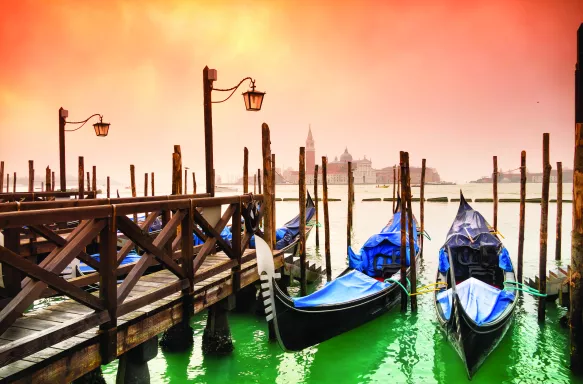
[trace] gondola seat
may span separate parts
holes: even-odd
[[[376,274],[377,272],[383,278],[388,278],[394,275],[400,268],[400,250],[389,251],[389,255],[381,254],[375,255],[373,259],[373,263]]]

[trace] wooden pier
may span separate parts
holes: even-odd
[[[247,249],[252,234],[242,234],[240,228],[242,207],[253,199],[262,202],[263,196],[209,197],[205,194],[117,199],[93,199],[0,204],[0,228],[4,234],[4,244],[0,248],[0,259],[6,278],[1,292],[0,314],[0,382],[34,382],[43,383],[70,382],[110,362],[161,333],[189,320],[190,316],[229,298],[242,288],[258,281],[254,250]],[[36,233],[40,233],[55,246],[42,260],[21,257],[20,233],[26,228],[34,228]],[[62,279],[59,274],[76,258],[83,262],[91,259],[84,251],[89,243],[97,243],[101,259],[91,262],[98,272],[69,280]],[[136,246],[146,251],[137,262],[120,266],[121,260]],[[52,228],[56,222],[80,222],[65,238]],[[149,225],[161,215],[164,225],[156,237],[148,235]],[[233,225],[233,240],[231,245],[220,237],[220,232],[232,220]],[[116,246],[117,230],[130,239],[120,251]],[[131,221],[128,217],[145,212],[150,213],[141,225]],[[64,300],[52,299],[46,307],[34,300],[59,294]],[[283,251],[275,251],[274,260],[277,268],[284,266]],[[98,282],[99,290],[91,294],[81,288]],[[205,241],[203,245],[193,246],[194,232]],[[164,269],[145,275],[146,270],[156,265]]]

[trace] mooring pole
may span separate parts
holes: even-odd
[[[17,174],[15,171],[13,174],[13,193],[16,193],[16,186],[17,178]]]
[[[188,167],[185,167],[184,174],[184,194],[188,194],[188,187],[187,183],[188,177]]]
[[[270,131],[269,127],[266,123],[262,123],[262,144],[263,166],[263,186],[264,194],[263,192],[264,215],[264,240],[272,249],[272,232],[271,228],[272,218],[271,220],[272,212],[272,189],[270,186],[271,179],[270,175],[271,171],[271,162]]]
[[[540,240],[539,271],[539,292],[546,293],[546,280],[547,258],[548,224],[548,215],[549,193],[550,176],[551,168],[549,157],[549,133],[543,133],[543,181],[542,186],[541,209]],[[545,313],[546,297],[539,297],[538,318],[539,322],[544,322],[545,318]]]
[[[8,172],[6,175],[7,180],[6,183],[6,193],[9,193],[10,178],[10,174]]]
[[[107,176],[107,180],[106,195],[109,200],[110,197],[110,178],[111,177]]]
[[[523,256],[524,246],[525,224],[525,212],[526,190],[526,151],[521,151],[521,165],[520,170],[521,174],[520,179],[520,197],[519,220],[518,250],[518,254],[517,256],[518,260],[517,277],[519,283],[522,283],[523,275]]]
[[[306,228],[306,223],[305,221],[306,209],[305,205],[306,197],[305,162],[305,147],[300,147],[299,158],[299,198],[300,220],[299,234],[300,238],[299,242],[300,260],[300,281],[301,279],[300,292],[301,296],[306,296],[307,294],[306,256],[306,243],[305,245],[306,238],[305,234]]]
[[[259,168],[257,173],[258,183],[258,194],[262,194],[262,187],[261,172]]]
[[[97,185],[96,170],[96,166],[93,166],[92,169],[92,190],[96,195],[97,189]]]
[[[172,189],[172,195],[177,195],[182,194],[182,167],[181,150],[180,145],[174,145],[174,151],[172,156],[173,160],[173,166]],[[208,174],[209,178],[212,178],[213,170],[211,169]],[[214,197],[214,193],[210,195]]]
[[[405,154],[405,165],[407,186],[406,191],[407,220],[408,230],[408,236],[410,263],[411,299],[410,297],[411,305],[411,311],[416,312],[417,308],[416,283],[416,256],[414,244],[413,227],[412,198],[410,176],[409,155],[407,151]]]
[[[51,186],[53,193],[55,190],[55,172],[53,171],[52,170],[51,175],[52,181]]]
[[[148,195],[148,173],[145,173],[144,178],[144,197],[147,197]],[[148,212],[145,212],[145,220],[148,216]]]
[[[87,180],[87,187],[88,197],[90,196],[89,192],[91,192],[91,185],[90,172],[88,171],[86,172]]]
[[[497,156],[493,156],[493,171],[492,175],[493,191],[493,227],[496,232],[498,228],[498,173],[497,160]]]
[[[331,265],[330,242],[329,217],[328,198],[327,175],[327,157],[323,156],[322,159],[322,175],[323,191],[324,225],[325,247],[325,255],[326,271],[327,281],[330,282],[331,280]]]
[[[352,164],[349,160],[347,169],[348,183],[348,197],[347,201],[348,201],[347,224],[347,248],[351,247],[351,241],[352,221],[352,213],[353,215],[352,206],[352,192],[351,188],[352,184]]]
[[[51,191],[51,173],[50,168],[48,165],[45,170],[45,181],[46,191],[49,192]],[[1,187],[0,189],[1,191]]]
[[[406,214],[406,208],[405,210],[406,200],[401,193],[399,194],[401,198],[400,207],[401,230],[400,245],[400,280],[403,287],[407,287],[406,274],[406,262],[407,240],[406,231],[407,233]],[[399,174],[400,178],[401,192],[406,191],[406,176],[404,172],[405,160],[405,152],[401,151],[400,156]],[[407,301],[408,293],[403,289],[401,289],[401,311],[404,312],[407,310]]]
[[[422,159],[422,165],[420,185],[420,228],[421,232],[420,241],[420,257],[423,258],[424,236],[424,200],[425,202],[424,193],[425,182],[426,166],[426,159]]]
[[[155,173],[153,172],[151,172],[151,196],[155,196]]]
[[[34,164],[33,160],[29,160],[29,184],[28,186],[29,192],[34,192]]]
[[[401,196],[401,179],[402,181],[401,174],[401,168],[399,165],[399,168],[397,170],[397,178],[398,182],[397,187],[397,195]]]
[[[583,273],[583,75],[582,71],[583,61],[583,22],[577,31],[577,62],[575,76],[575,148],[573,178],[573,228],[571,236],[570,316],[570,360],[571,370],[578,375],[583,374],[583,288],[581,277]]]
[[[556,239],[555,260],[561,260],[562,233],[562,197],[563,193],[562,182],[562,162],[557,162],[557,203],[556,232]]]
[[[395,212],[396,198],[396,186],[397,182],[396,173],[396,166],[393,166],[393,189],[392,210],[393,214]]]
[[[0,193],[3,192],[4,173],[4,161],[1,161],[0,164]]]
[[[84,179],[85,175],[84,168],[84,158],[81,156],[79,156],[78,161],[78,199],[83,199],[84,197]]]
[[[206,65],[203,70],[203,94],[204,116],[205,138],[205,159],[206,181],[206,193],[210,193],[213,198],[215,193],[214,187],[213,172],[214,168],[213,161],[213,144],[212,111],[212,103],[211,98],[212,84],[213,80],[209,77],[209,69]]]
[[[193,184],[193,194],[196,194],[197,192],[197,188],[196,177],[195,172],[192,172]]]
[[[318,164],[315,164],[314,177],[314,198],[316,225],[315,223],[316,237],[316,247],[319,247],[319,228],[318,195],[318,173],[319,169]]]
[[[254,182],[253,188],[254,186],[253,193],[256,194],[257,194],[257,174],[254,174],[254,175],[253,184]]]
[[[248,157],[249,155],[247,147],[244,147],[244,157],[243,176],[243,193],[246,194],[248,193]]]
[[[271,162],[272,170],[271,175],[272,181],[271,179],[272,195],[272,233],[273,249],[275,249],[276,241],[276,186],[276,182],[275,159],[275,154],[272,153],[272,164]]]

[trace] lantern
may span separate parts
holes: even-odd
[[[265,93],[266,92],[261,92],[255,91],[255,87],[253,85],[253,89],[248,91],[243,94],[245,105],[247,111],[260,111]]]

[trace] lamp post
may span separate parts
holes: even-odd
[[[265,92],[255,91],[255,81],[251,77],[247,77],[241,80],[236,86],[226,89],[221,89],[213,88],[213,81],[217,81],[217,73],[216,69],[209,69],[207,65],[203,70],[203,92],[204,114],[205,136],[205,160],[206,182],[206,192],[214,196],[214,186],[213,171],[214,167],[213,160],[212,118],[212,103],[221,103],[227,101],[234,93],[244,81],[249,80],[251,89],[242,94],[244,99],[245,105],[247,111],[259,111],[261,108]],[[213,90],[223,92],[233,91],[225,100],[215,101],[211,101],[211,93]]]
[[[103,116],[99,114],[94,114],[82,121],[78,122],[67,122],[66,119],[68,116],[68,111],[61,107],[59,110],[59,144],[60,166],[60,187],[62,192],[66,192],[66,176],[65,153],[65,132],[70,131],[75,131],[80,129],[92,118],[98,116],[100,121],[94,124],[93,125],[97,137],[104,137],[108,135],[109,128],[110,124],[102,121]],[[78,128],[67,130],[65,128],[66,124],[81,124]]]

